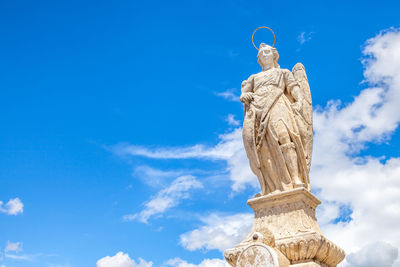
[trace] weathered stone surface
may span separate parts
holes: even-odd
[[[279,267],[277,255],[275,251],[271,248],[261,243],[257,243],[248,246],[243,250],[239,257],[237,261],[237,267],[249,267],[264,266]]]
[[[304,188],[299,188],[288,191],[286,191],[259,197],[248,200],[248,205],[254,210],[255,214],[254,229],[258,229],[266,226],[273,234],[276,242],[280,239],[308,232],[313,232],[322,233],[316,221],[315,212],[316,207],[321,203],[314,195]]]
[[[290,263],[288,259],[278,250],[275,248],[268,246],[259,240],[255,240],[257,241],[250,242],[246,244],[242,243],[241,245],[229,250],[225,251],[224,255],[226,259],[232,266],[237,267],[257,267],[261,266],[282,267],[289,267]]]
[[[320,264],[323,266],[335,266],[343,260],[345,255],[344,251],[323,236],[322,234],[313,232],[315,233],[307,233],[289,237],[281,239],[277,241],[276,246],[290,261],[293,264],[308,262],[314,262]]]

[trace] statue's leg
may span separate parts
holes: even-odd
[[[289,133],[283,121],[280,119],[276,125],[275,129],[278,139],[282,153],[284,157],[287,168],[291,177],[292,181],[294,187],[304,187],[305,185],[301,180],[299,176],[299,171],[298,166],[297,155],[294,143],[291,141]]]

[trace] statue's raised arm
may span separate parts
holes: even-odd
[[[242,83],[242,93],[240,99],[244,104],[245,114],[243,126],[243,141],[250,164],[252,170],[258,178],[261,186],[262,195],[278,191],[283,191],[299,187],[303,187],[310,190],[308,173],[310,168],[312,147],[312,108],[310,91],[304,67],[299,63],[294,67],[292,72],[286,69],[281,69],[278,63],[279,54],[276,49],[263,43],[260,46],[258,54],[258,63],[262,66],[262,71],[252,75]]]

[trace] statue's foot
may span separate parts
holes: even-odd
[[[294,184],[294,188],[298,188],[301,187],[305,188],[306,187],[305,183],[299,182],[295,182]]]

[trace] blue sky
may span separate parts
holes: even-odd
[[[375,244],[395,262],[399,244],[400,230],[392,223],[399,218],[399,199],[390,193],[400,190],[399,151],[400,137],[396,130],[400,114],[393,103],[400,101],[398,77],[399,2],[392,1],[147,1],[1,1],[0,6],[0,156],[0,266],[95,266],[98,260],[122,252],[129,266],[142,266],[151,261],[154,266],[183,266],[187,263],[199,264],[205,259],[220,259],[223,247],[239,238],[221,230],[221,225],[242,222],[234,231],[245,232],[251,221],[250,210],[245,201],[259,191],[256,178],[248,174],[240,141],[240,127],[243,115],[242,105],[236,99],[240,92],[241,81],[260,70],[250,38],[254,29],[263,25],[273,28],[276,34],[281,67],[290,69],[299,61],[305,65],[310,83],[314,107],[320,106],[314,117],[316,132],[311,180],[313,189],[323,201],[318,217],[328,237],[347,249],[348,253],[361,253]],[[389,205],[392,211],[381,217],[391,234],[361,238],[364,234],[353,229],[377,230],[372,222],[362,225],[369,217],[356,217],[368,213],[365,202],[374,211]],[[375,198],[375,192],[357,191],[354,185],[368,183],[384,190],[388,185],[387,198]],[[269,31],[259,31],[255,37],[256,43],[273,41]],[[345,266],[368,266],[349,258]],[[326,107],[330,100],[340,100],[342,105]],[[328,167],[338,164],[343,172],[333,172]],[[226,242],[219,243],[211,238],[220,234]],[[373,184],[379,174],[384,175],[379,184]],[[374,196],[371,204],[362,197]],[[350,197],[358,194],[363,201]],[[361,133],[353,131],[361,126]]]

